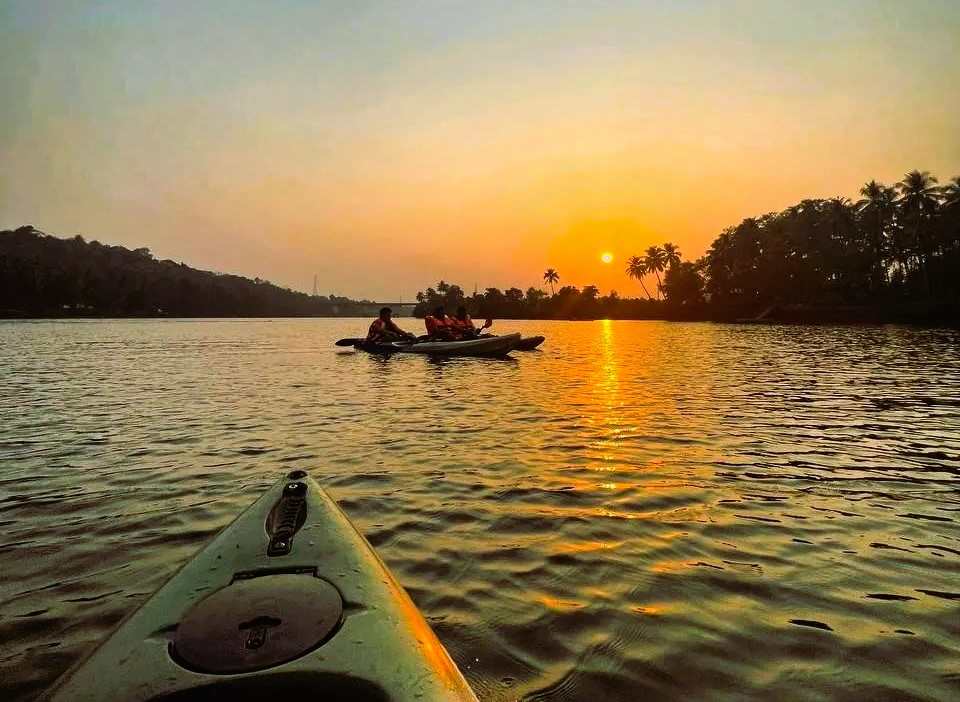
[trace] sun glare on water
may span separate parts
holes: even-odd
[[[600,257],[601,261],[606,264],[612,263],[614,257],[612,253],[608,252],[603,252]]]

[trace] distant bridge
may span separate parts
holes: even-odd
[[[392,309],[394,316],[400,317],[407,316],[413,316],[413,311],[418,302],[371,302],[368,308],[371,315],[376,315],[381,307],[389,307]]]

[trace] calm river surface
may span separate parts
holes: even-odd
[[[383,359],[332,347],[332,340],[362,331],[365,321],[342,320],[0,322],[0,699],[28,701],[144,600],[209,538],[283,473],[300,466],[321,480],[378,550],[428,618],[482,700],[959,699],[960,695],[960,332],[893,327],[796,327],[628,322],[499,322],[496,330],[547,334],[542,350],[507,361],[473,359],[438,361],[412,355]]]

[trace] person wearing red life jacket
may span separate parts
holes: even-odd
[[[459,338],[464,339],[470,339],[478,337],[478,331],[474,325],[472,320],[465,306],[462,305],[457,308],[456,315],[452,318],[451,323]]]
[[[382,307],[377,318],[370,325],[366,341],[371,342],[387,342],[401,340],[410,340],[415,339],[414,335],[400,329],[392,319],[392,310],[388,307]]]
[[[445,310],[443,306],[439,306],[434,310],[433,314],[425,317],[425,324],[428,336],[434,340],[454,340],[458,338],[457,331],[453,323],[452,319],[445,314]]]

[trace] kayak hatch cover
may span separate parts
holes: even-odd
[[[290,472],[221,532],[97,648],[64,675],[41,699],[53,701],[176,702],[188,701],[290,699],[369,702],[477,702],[472,690],[418,610],[373,550],[331,498],[302,470]]]

